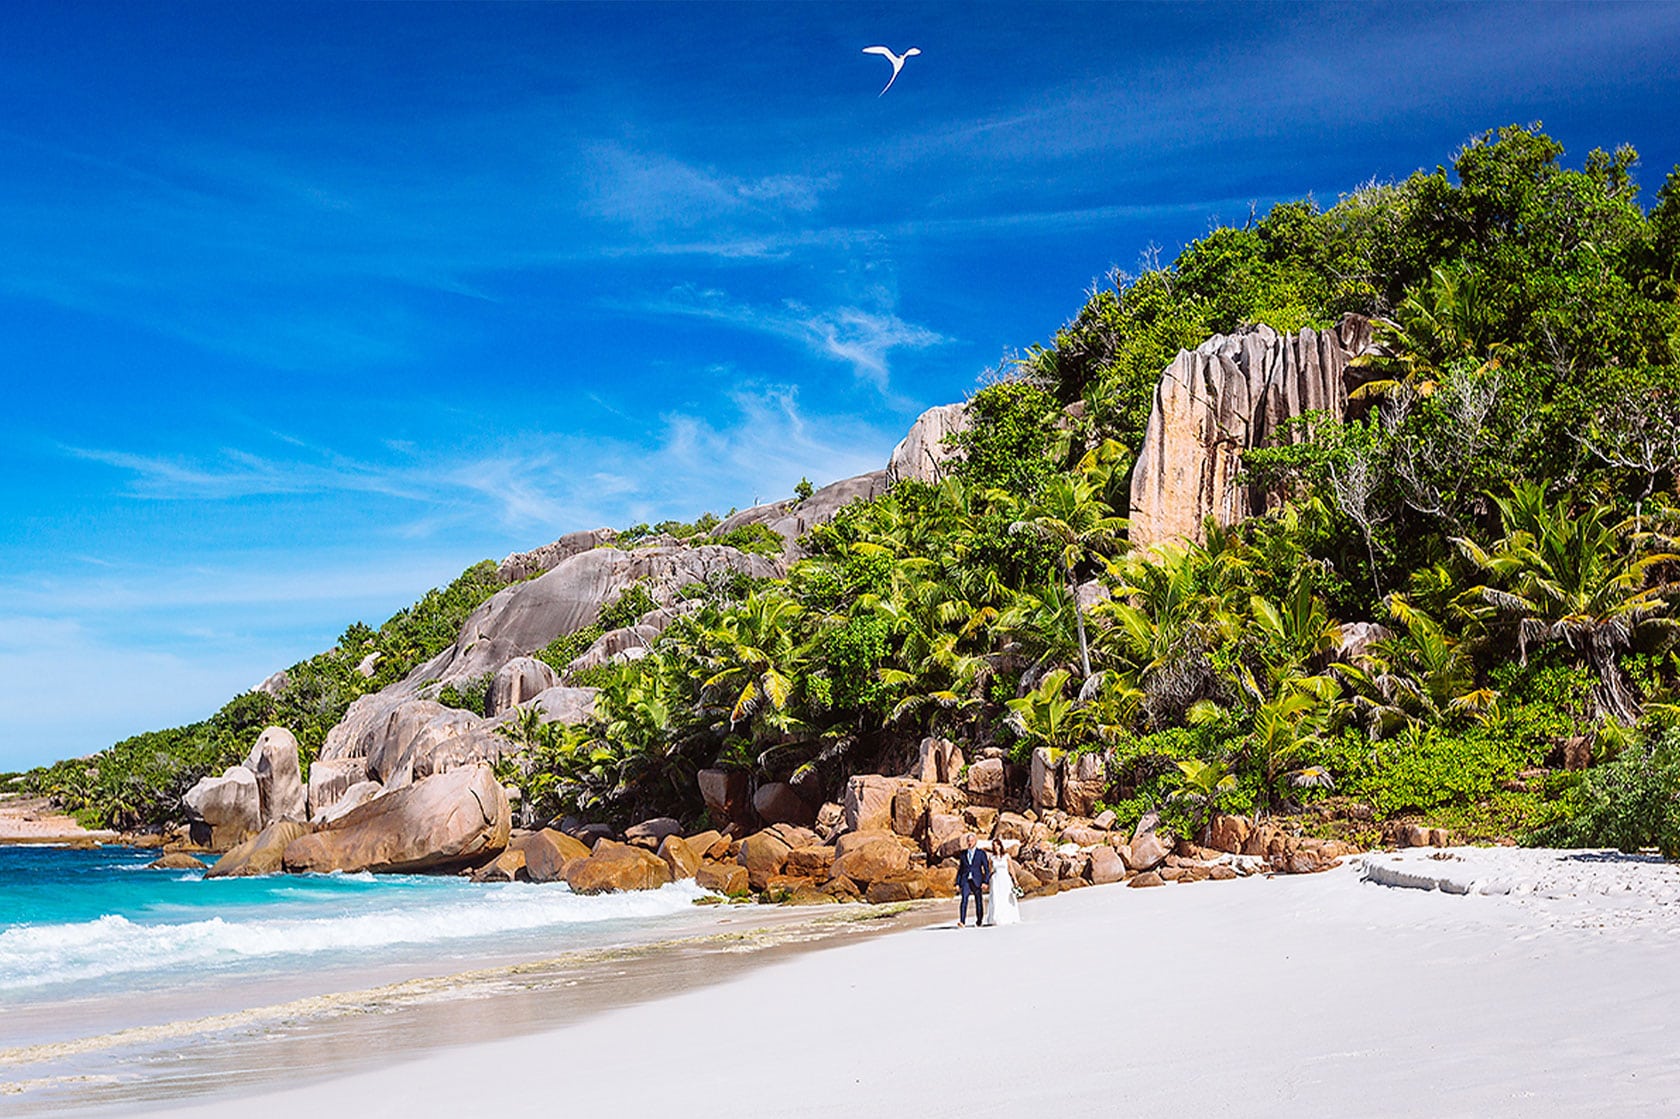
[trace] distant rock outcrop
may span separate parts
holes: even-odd
[[[547,689],[559,683],[557,675],[547,663],[528,656],[520,656],[512,659],[498,669],[491,683],[485,711],[488,716],[499,714],[533,698]]]
[[[959,403],[934,407],[922,413],[914,423],[905,437],[895,448],[889,460],[888,473],[892,481],[912,479],[935,484],[942,478],[947,463],[959,453],[947,443],[948,437],[967,430],[969,426],[967,405]]]
[[[790,558],[799,555],[796,543],[810,529],[831,520],[840,509],[856,500],[867,500],[880,495],[890,488],[893,480],[888,470],[883,469],[840,480],[817,490],[802,501],[792,499],[755,506],[738,512],[725,519],[715,531],[720,534],[750,524],[763,524],[784,538]]]
[[[611,541],[617,535],[613,529],[601,528],[566,534],[555,541],[530,551],[510,554],[498,565],[499,573],[506,581],[519,581],[550,570],[566,559]]]
[[[183,803],[191,819],[208,827],[209,846],[216,850],[226,850],[257,834],[261,829],[261,802],[257,778],[250,769],[242,765],[230,766],[220,777],[205,777],[184,795]]]
[[[259,793],[260,827],[265,828],[278,821],[300,822],[306,819],[307,808],[299,761],[299,743],[290,731],[280,727],[269,727],[262,732],[244,764],[255,776]]]
[[[1348,362],[1371,345],[1371,327],[1368,319],[1348,314],[1334,329],[1281,335],[1267,326],[1247,327],[1229,336],[1214,336],[1192,351],[1181,351],[1160,379],[1132,480],[1129,539],[1141,548],[1175,539],[1199,539],[1208,515],[1230,525],[1264,510],[1272,495],[1237,483],[1243,450],[1298,439],[1306,434],[1286,428],[1287,422],[1318,409],[1339,417],[1345,409],[1348,389],[1345,378]]]

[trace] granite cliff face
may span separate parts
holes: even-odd
[[[1359,384],[1358,372],[1348,370],[1348,362],[1371,346],[1371,324],[1366,318],[1348,315],[1334,329],[1281,335],[1267,326],[1249,327],[1230,335],[1216,335],[1192,351],[1181,351],[1160,379],[1131,486],[1130,539],[1135,547],[1145,548],[1175,539],[1200,539],[1208,515],[1228,526],[1266,509],[1276,496],[1238,483],[1244,450],[1298,440],[1301,435],[1287,427],[1288,422],[1314,410],[1340,416],[1345,410],[1349,388]]]

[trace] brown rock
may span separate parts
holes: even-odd
[[[847,832],[856,832],[891,829],[893,822],[893,798],[900,783],[896,780],[874,775],[859,775],[848,779],[843,805]]]
[[[927,885],[922,874],[911,871],[901,871],[869,882],[864,897],[870,904],[883,904],[916,900],[927,896]]]
[[[908,870],[910,862],[909,853],[892,833],[884,831],[848,833],[840,838],[832,872],[837,877],[848,877],[862,886]]]
[[[530,881],[543,883],[563,880],[565,864],[570,861],[589,857],[590,849],[579,840],[553,829],[543,830],[510,842],[510,848],[519,850],[524,854],[526,871]]]
[[[1116,813],[1112,810],[1106,809],[1097,815],[1093,821],[1092,826],[1100,830],[1108,831],[1113,829],[1118,821]]]
[[[789,906],[828,905],[835,904],[836,899],[818,888],[811,886],[802,886],[790,892],[781,900],[781,904]]]
[[[1161,865],[1155,872],[1164,882],[1176,882],[1184,878],[1185,872],[1183,867]]]
[[[835,847],[819,845],[796,848],[789,852],[786,862],[786,870],[788,874],[806,876],[818,881],[824,881],[831,877],[831,872],[835,857]]]
[[[1072,843],[1082,847],[1089,847],[1106,844],[1110,834],[1091,827],[1075,826],[1064,829],[1060,837],[1061,843]]]
[[[919,760],[913,776],[922,783],[935,784],[947,784],[955,781],[964,764],[964,758],[961,749],[947,739],[929,737],[922,740],[919,751]]]
[[[818,810],[815,829],[820,838],[825,842],[832,842],[845,828],[845,817],[844,808],[838,803],[831,802],[825,804]]]
[[[741,834],[751,826],[752,808],[749,793],[749,775],[743,770],[706,769],[698,772],[697,781],[704,802],[713,822],[721,826],[732,825],[738,829],[736,834]]]
[[[263,875],[281,872],[284,852],[291,842],[309,832],[308,825],[288,820],[281,820],[271,824],[256,836],[230,850],[206,872],[206,878],[214,878]]]
[[[1005,796],[1005,762],[1001,759],[985,759],[974,763],[967,771],[966,786],[969,797],[977,804],[995,807],[1001,806]]]
[[[753,890],[762,890],[771,876],[784,872],[788,856],[792,848],[781,836],[767,830],[756,833],[742,841],[739,859],[747,869]]]
[[[779,874],[769,877],[762,892],[771,903],[785,902],[796,890],[814,890],[814,880],[806,876]]]
[[[751,892],[751,887],[747,869],[739,864],[706,863],[698,868],[695,876],[697,884],[702,888],[733,897],[744,896]]]
[[[526,865],[524,852],[510,847],[499,854],[489,862],[475,870],[471,876],[471,880],[478,883],[491,882],[511,882],[523,877]]]
[[[1208,875],[1211,880],[1220,881],[1232,880],[1238,877],[1238,872],[1229,865],[1222,864],[1210,867]]]
[[[255,774],[243,765],[228,767],[220,777],[204,777],[183,796],[183,804],[190,817],[207,825],[210,831],[210,846],[217,850],[228,850],[261,831],[261,803],[258,782]]]
[[[709,830],[686,837],[685,841],[691,851],[699,858],[715,857],[711,853],[715,845],[725,838],[714,830]]]
[[[963,810],[962,817],[968,828],[984,839],[991,838],[999,816],[998,810],[991,807],[971,805]]]
[[[1160,874],[1154,871],[1147,871],[1136,875],[1127,881],[1127,887],[1143,888],[1164,885],[1165,881]]]
[[[1060,803],[1062,751],[1038,746],[1031,755],[1029,783],[1028,791],[1032,806],[1040,812],[1057,808]]]
[[[928,800],[933,788],[931,784],[907,783],[897,788],[892,800],[892,829],[897,835],[917,837],[922,834],[927,811]]]
[[[644,848],[603,839],[598,842],[588,858],[571,862],[566,866],[566,880],[573,892],[581,894],[654,889],[671,882],[670,870],[664,861]]]
[[[307,816],[307,802],[299,764],[299,744],[291,732],[283,727],[271,726],[264,730],[258,738],[245,762],[245,767],[253,772],[257,779],[262,827],[280,820],[303,822]]]
[[[838,901],[856,901],[861,900],[862,894],[857,884],[850,879],[842,876],[829,879],[820,888],[826,895]]]
[[[682,830],[680,822],[670,817],[659,817],[634,825],[626,830],[624,840],[628,844],[645,848],[650,851],[656,851],[665,837],[672,835],[681,836]]]
[[[1270,823],[1255,825],[1243,843],[1242,854],[1253,856],[1268,856],[1272,850],[1283,838],[1280,830]]]
[[[1094,884],[1108,884],[1122,880],[1125,875],[1125,865],[1117,850],[1110,846],[1101,846],[1094,849],[1091,853],[1089,864],[1089,879]]]
[[[929,857],[935,859],[947,858],[959,854],[966,837],[970,832],[963,817],[953,814],[929,814],[925,837],[925,849]]]
[[[1247,817],[1221,814],[1214,817],[1210,827],[1208,846],[1217,851],[1234,854],[1243,853],[1245,844],[1253,830],[1253,824]]]
[[[1128,869],[1141,872],[1151,870],[1163,863],[1168,853],[1164,845],[1155,832],[1151,831],[1135,837],[1125,851],[1123,858]]]
[[[510,809],[506,794],[488,764],[481,763],[450,770],[389,792],[313,832],[293,840],[284,850],[283,862],[287,870],[327,873],[334,870],[408,873],[446,871],[476,864],[507,846],[511,828]]]
[[[1017,841],[1024,844],[1034,841],[1034,822],[1021,815],[1005,811],[998,816],[994,832],[995,838]]]
[[[701,860],[694,852],[685,839],[677,835],[667,835],[661,843],[657,854],[666,863],[673,881],[678,881],[694,877]]]
[[[1064,760],[1061,805],[1065,810],[1079,816],[1088,816],[1106,791],[1107,785],[1105,766],[1102,756],[1096,753],[1086,752]]]
[[[1242,483],[1242,452],[1248,448],[1303,441],[1311,432],[1287,422],[1317,409],[1341,419],[1347,400],[1347,363],[1371,342],[1370,320],[1348,314],[1334,329],[1281,335],[1267,325],[1245,326],[1229,336],[1216,335],[1192,350],[1181,350],[1159,379],[1132,478],[1130,500],[1130,541],[1139,550],[1175,539],[1201,539],[1207,517],[1229,526],[1264,510],[1276,496]]]
[[[163,855],[146,865],[148,869],[173,870],[206,870],[206,864],[200,860],[188,854],[179,852],[172,852]]]
[[[780,782],[770,782],[760,786],[754,795],[753,804],[760,818],[767,824],[785,823],[803,826],[807,826],[815,822],[817,810],[800,795],[791,784]]]
[[[958,869],[955,865],[930,868],[924,871],[922,877],[926,890],[924,897],[951,898],[957,895],[957,877]]]

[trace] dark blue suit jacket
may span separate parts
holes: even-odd
[[[992,863],[988,853],[982,849],[977,847],[971,851],[965,850],[959,854],[958,883],[959,888],[966,884],[972,892],[979,892],[989,882],[993,872]]]

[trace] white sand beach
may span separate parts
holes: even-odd
[[[558,1029],[419,1054],[414,1059],[282,1090],[227,1088],[234,1099],[185,1101],[150,1112],[160,1116],[440,1116],[530,1113],[709,1117],[1132,1115],[1261,1116],[1663,1116],[1680,1114],[1680,1065],[1673,1058],[1680,1021],[1680,867],[1599,852],[1463,851],[1372,854],[1373,862],[1467,884],[1499,880],[1509,888],[1493,893],[1391,887],[1364,880],[1359,859],[1325,874],[1146,889],[1092,888],[1025,904],[1025,925],[992,931],[930,926],[795,956],[712,986],[609,1011]]]

